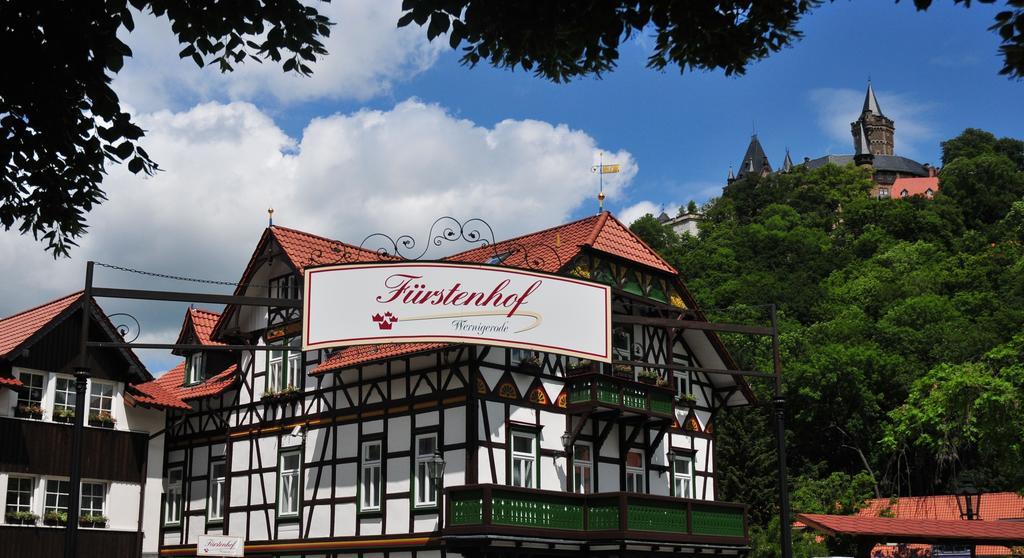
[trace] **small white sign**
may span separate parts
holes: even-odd
[[[400,263],[349,264],[306,269],[305,277],[303,335],[304,350],[351,345],[435,341],[492,345],[524,348],[610,362],[610,333],[611,313],[610,290],[608,286],[572,278],[511,268],[438,262],[406,262]]]
[[[208,535],[199,535],[197,546],[197,556],[244,557],[244,542],[242,537],[230,536]]]

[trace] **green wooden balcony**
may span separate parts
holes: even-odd
[[[446,489],[447,502],[444,535],[460,536],[493,534],[515,536],[546,537],[596,542],[639,540],[671,543],[748,545],[746,505],[620,492],[587,495],[527,489],[498,485],[470,485]]]
[[[580,412],[599,408],[616,409],[630,413],[646,414],[670,420],[674,418],[674,392],[672,388],[654,385],[596,372],[588,372],[571,376],[565,381],[568,383],[567,412]]]

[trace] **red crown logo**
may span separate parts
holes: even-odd
[[[398,317],[389,312],[385,312],[383,315],[379,314],[375,314],[371,316],[371,320],[377,324],[380,330],[391,330],[394,323],[398,321]]]

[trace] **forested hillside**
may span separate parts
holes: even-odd
[[[707,216],[698,238],[676,235],[648,215],[631,226],[676,267],[713,320],[763,320],[765,303],[779,304],[786,395],[788,399],[788,451],[794,512],[852,513],[865,498],[947,493],[968,477],[985,491],[1024,489],[1024,263],[1024,142],[971,129],[944,143],[940,192],[934,199],[878,200],[869,198],[871,183],[866,170],[833,166],[735,181],[703,208]],[[718,418],[720,498],[750,503],[756,524],[769,528],[776,512],[775,455],[770,421],[770,384],[751,381],[761,403]],[[770,370],[768,347],[737,338],[726,340],[744,365]],[[772,556],[776,529],[756,531],[754,556]],[[810,538],[798,538],[798,554],[820,553]]]

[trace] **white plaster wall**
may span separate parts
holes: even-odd
[[[338,536],[351,536],[355,535],[356,517],[356,503],[335,504],[334,532]]]
[[[410,532],[410,502],[408,498],[386,500],[384,508],[387,520],[386,524],[386,534],[397,534]]]

